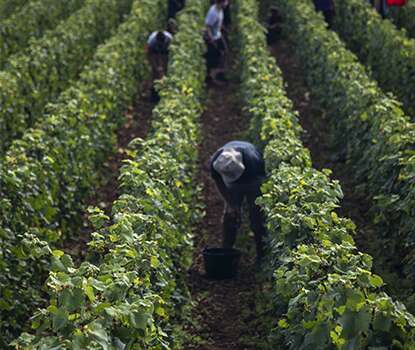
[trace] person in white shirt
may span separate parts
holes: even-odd
[[[161,79],[165,74],[167,70],[169,47],[173,38],[172,34],[167,31],[156,31],[151,33],[148,39],[146,49],[147,53],[152,69],[152,77],[153,81]],[[155,90],[153,85],[152,96],[154,100],[158,100],[158,95]]]
[[[206,32],[205,33],[205,40],[207,44],[207,51],[206,56],[208,80],[225,80],[224,71],[225,53],[227,49],[225,41],[222,34],[222,29],[224,17],[224,13],[223,10],[227,3],[226,0],[215,0],[215,3],[210,8],[205,19]]]

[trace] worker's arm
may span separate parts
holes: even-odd
[[[214,42],[213,37],[212,28],[210,26],[206,25],[207,41],[211,43],[213,43]]]
[[[228,189],[223,181],[222,177],[213,169],[211,173],[212,177],[214,180],[218,190],[224,199],[229,205],[231,208],[232,206],[232,198]]]

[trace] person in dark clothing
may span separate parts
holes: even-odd
[[[371,4],[378,12],[382,17],[382,18],[386,18],[387,12],[387,5],[385,0],[369,0],[369,1]]]
[[[332,26],[333,18],[335,14],[335,9],[333,0],[314,0],[314,3],[316,11],[321,12],[322,12],[327,23],[329,28],[333,27]]]
[[[265,164],[261,153],[257,150],[255,146],[247,142],[241,141],[233,141],[226,144],[215,152],[211,158],[210,163],[211,176],[215,182],[217,188],[224,200],[225,204],[222,222],[223,228],[223,248],[232,248],[236,239],[236,235],[241,223],[241,209],[244,198],[246,197],[248,203],[251,228],[255,235],[255,239],[257,256],[257,261],[260,261],[263,256],[263,238],[266,234],[263,214],[260,207],[254,202],[261,194],[260,188],[265,178]]]
[[[229,29],[230,26],[232,21],[231,16],[231,9],[230,0],[226,0],[224,10],[223,8],[224,14],[223,24],[226,29]]]
[[[176,14],[184,8],[185,4],[185,0],[168,0],[168,19],[173,18],[175,18]]]
[[[279,37],[281,33],[281,18],[278,10],[279,9],[274,6],[273,5],[270,9],[270,14],[267,21],[267,45],[271,45],[275,43]]]

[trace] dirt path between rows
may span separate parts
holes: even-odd
[[[185,344],[184,349],[213,350],[251,350],[258,349],[253,342],[253,338],[258,342],[258,335],[252,324],[255,320],[255,298],[256,282],[254,264],[255,254],[253,237],[248,237],[248,229],[242,229],[238,234],[237,242],[235,246],[243,252],[237,278],[231,280],[217,281],[208,280],[204,275],[203,258],[201,252],[205,247],[221,247],[221,219],[223,208],[223,202],[210,177],[209,166],[209,159],[214,152],[228,141],[239,139],[244,139],[243,134],[248,128],[249,122],[242,113],[238,98],[238,77],[229,75],[235,72],[227,72],[231,80],[222,86],[209,86],[207,93],[206,108],[201,119],[202,140],[199,149],[200,166],[199,171],[199,179],[203,186],[203,198],[206,209],[206,214],[195,233],[195,249],[193,266],[190,271],[188,283],[192,294],[192,298],[196,303],[192,317],[194,323],[189,331],[198,340],[196,344]]]
[[[364,195],[356,190],[350,175],[350,168],[345,164],[344,157],[340,154],[338,149],[333,148],[334,142],[330,138],[331,133],[329,123],[330,116],[319,105],[308,89],[302,75],[300,65],[295,56],[294,50],[286,39],[282,38],[270,50],[282,72],[287,86],[286,90],[289,97],[294,102],[294,108],[299,112],[300,122],[304,129],[303,143],[311,152],[314,167],[318,169],[328,168],[333,171],[331,178],[339,180],[344,193],[344,197],[338,210],[339,214],[352,219],[357,226],[356,243],[360,251],[370,254],[374,259],[374,272],[382,276],[386,284],[386,291],[399,300],[404,301],[411,294],[411,290],[394,270],[392,259],[385,254],[383,245],[376,235],[376,230],[372,224],[369,214],[370,203]],[[407,307],[415,311],[414,305],[407,303]]]
[[[116,153],[110,156],[104,165],[103,178],[105,181],[102,185],[98,187],[94,195],[87,200],[87,206],[100,207],[109,217],[111,213],[113,202],[120,196],[118,179],[123,160],[128,158],[127,151],[129,142],[138,137],[145,138],[150,127],[151,115],[155,104],[151,99],[151,80],[145,80],[139,88],[140,93],[136,96],[133,104],[125,113],[125,122],[117,133],[117,138]],[[83,220],[83,226],[80,230],[79,234],[70,239],[65,240],[63,250],[70,254],[78,261],[84,261],[87,254],[87,244],[90,240],[93,229],[85,212]]]

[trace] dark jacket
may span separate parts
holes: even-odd
[[[244,185],[262,181],[265,176],[265,164],[261,152],[253,145],[247,142],[241,141],[231,141],[216,151],[211,158],[210,163],[210,169],[212,178],[216,181],[218,180],[222,181],[221,175],[213,168],[213,164],[215,161],[223,151],[225,149],[233,148],[237,151],[242,153],[243,163],[245,167],[245,170],[241,177],[233,183],[236,185]]]
[[[185,0],[168,0],[168,18],[173,18],[177,15],[175,14],[180,11],[184,8],[185,4]]]
[[[317,11],[329,11],[333,9],[334,8],[333,1],[334,0],[314,0],[314,4]]]

